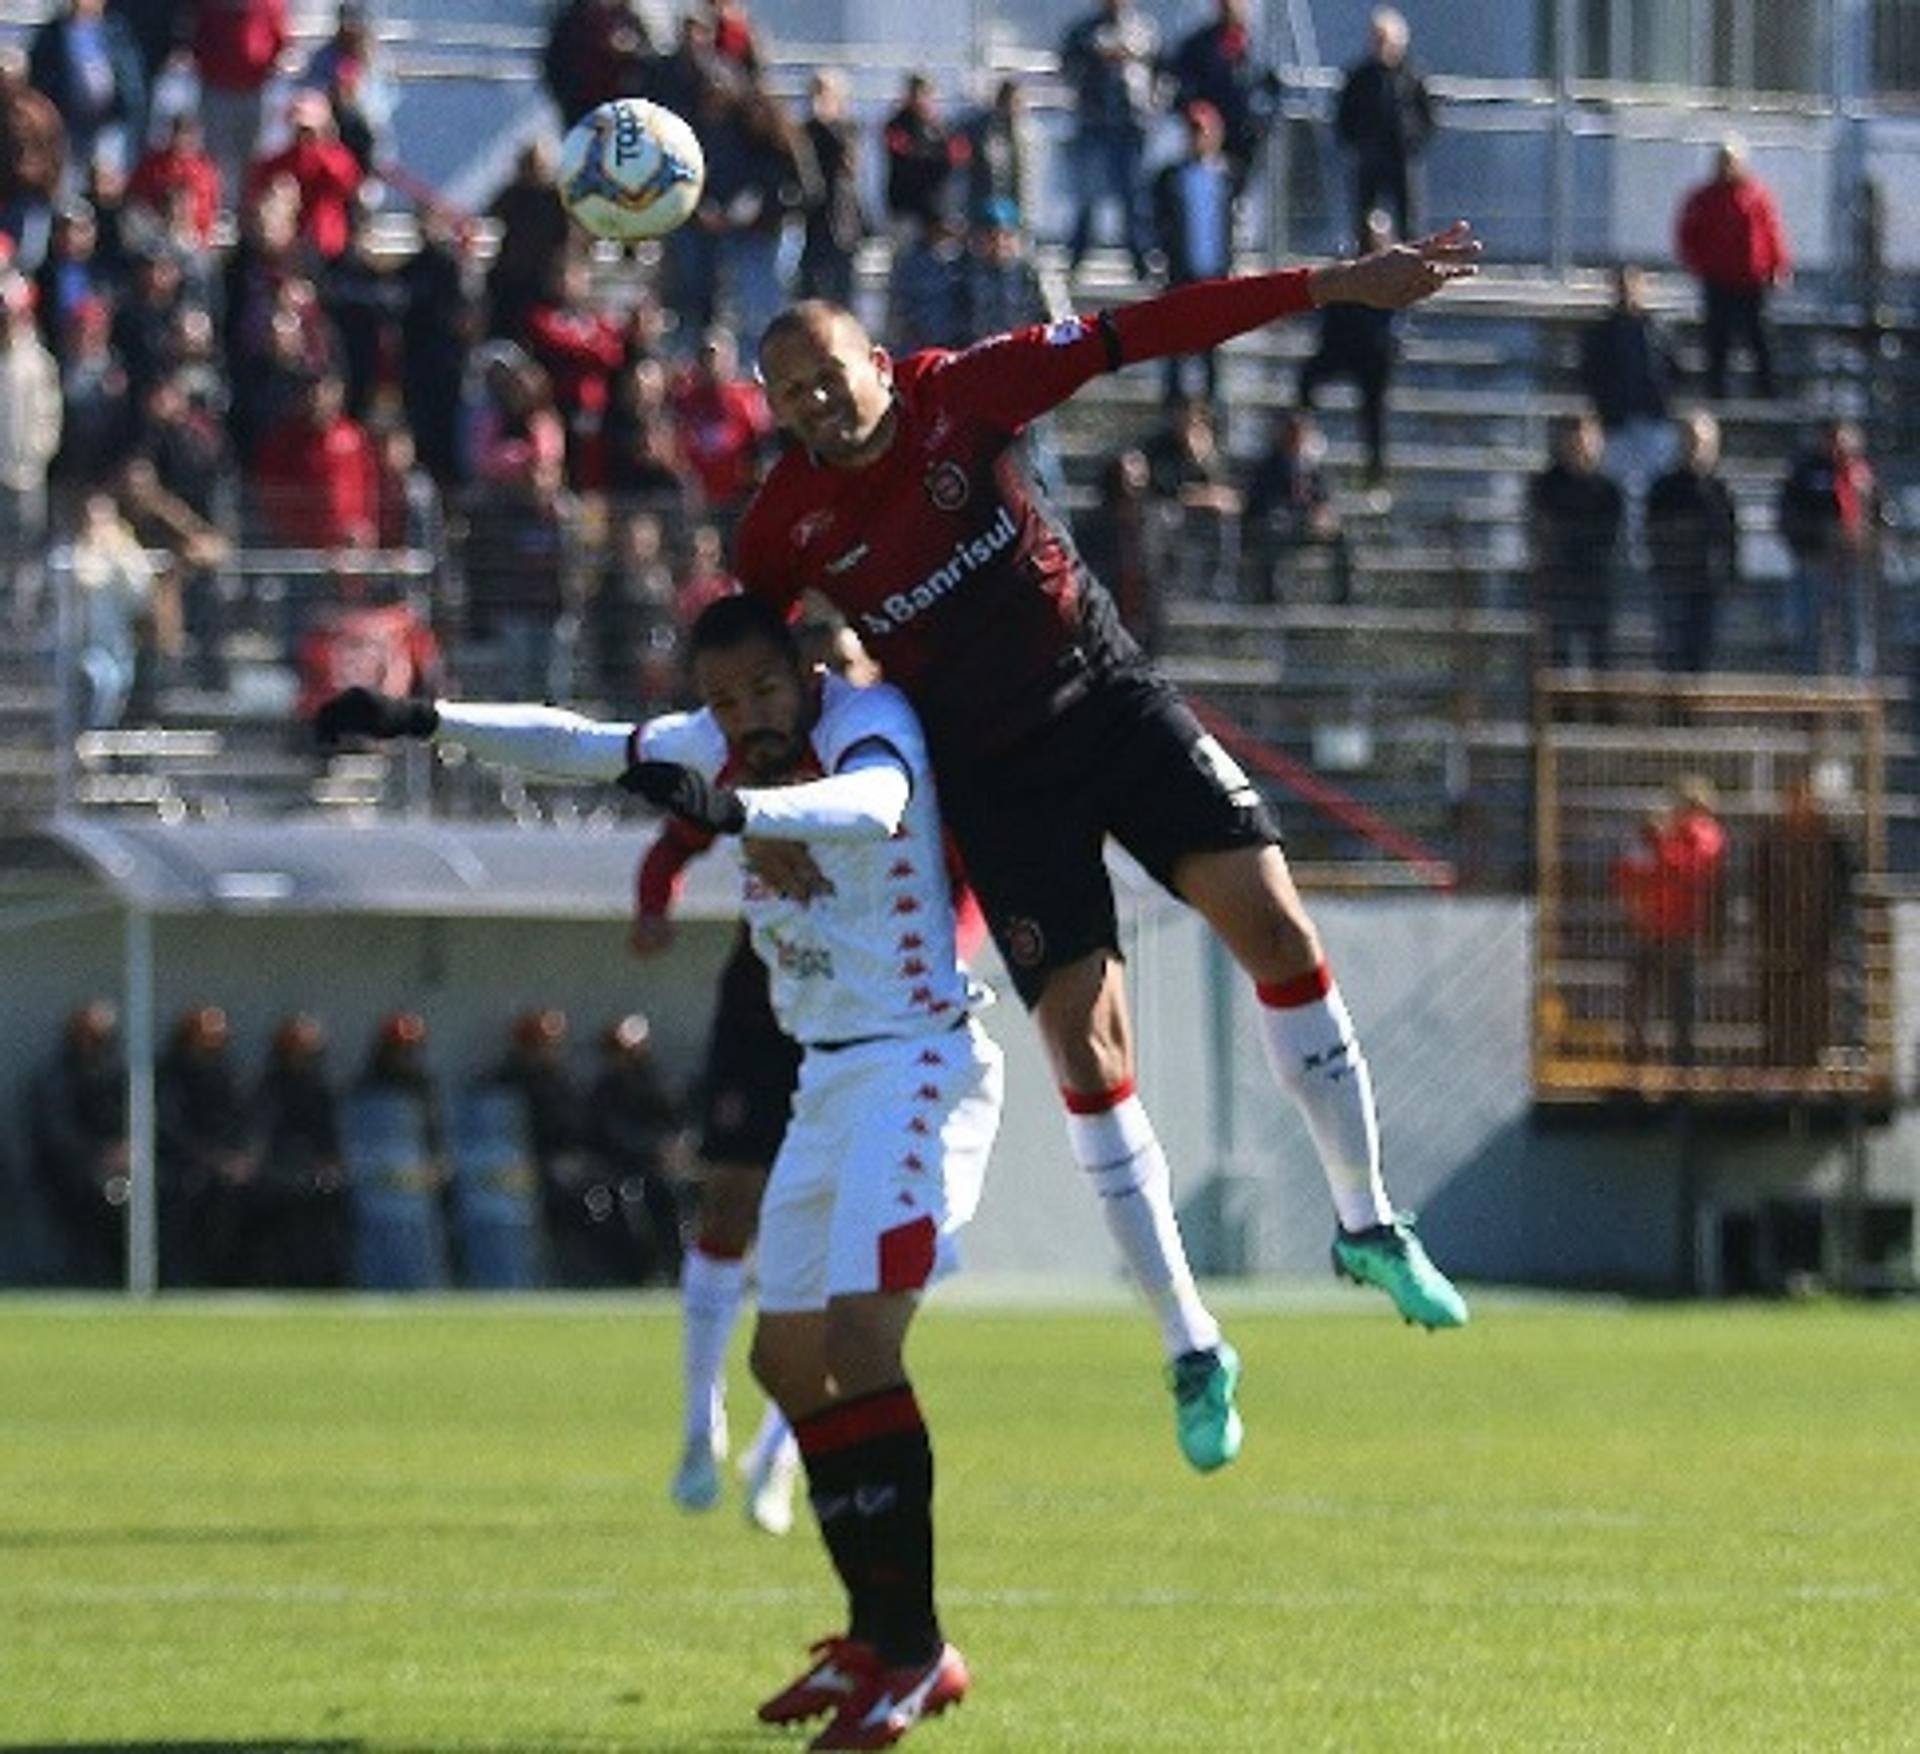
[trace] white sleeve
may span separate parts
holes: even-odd
[[[635,759],[668,761],[692,768],[710,777],[717,776],[726,763],[728,753],[724,736],[708,709],[663,714],[647,721],[637,731]]]
[[[437,740],[459,744],[482,761],[548,777],[587,781],[616,781],[629,764],[635,727],[629,723],[595,721],[563,709],[521,704],[464,703],[437,701]]]
[[[786,840],[858,842],[885,841],[900,827],[911,797],[911,779],[899,760],[884,754],[870,761],[858,759],[848,769],[825,778],[782,787],[745,788],[738,793],[746,810],[745,836]]]

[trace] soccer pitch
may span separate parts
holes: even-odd
[[[907,1738],[913,1750],[1915,1749],[1920,1741],[1920,1311],[1902,1308],[1668,1307],[1483,1299],[1467,1332],[1427,1338],[1358,1293],[1340,1301],[1224,1303],[1246,1364],[1247,1451],[1232,1469],[1202,1480],[1179,1463],[1147,1317],[1118,1305],[1040,1310],[935,1301],[917,1332],[914,1362],[937,1445],[943,1609],[977,1682],[964,1706]],[[804,1746],[750,1716],[838,1613],[810,1524],[782,1542],[749,1531],[733,1497],[704,1519],[671,1510],[664,1489],[678,1440],[677,1324],[665,1300],[595,1302],[0,1303],[0,1749],[535,1750],[721,1754]],[[759,1404],[736,1368],[736,1436]]]

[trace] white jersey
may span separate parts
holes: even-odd
[[[757,952],[769,969],[772,1007],[783,1030],[806,1047],[949,1031],[990,998],[957,962],[953,904],[935,788],[919,720],[903,695],[889,684],[855,687],[834,674],[821,673],[821,710],[811,733],[812,768],[792,787],[740,787],[749,812],[746,834],[803,841],[834,891],[804,903],[781,896],[744,871],[743,912]],[[615,780],[633,758],[672,761],[737,785],[724,735],[707,710],[662,716],[637,727],[590,721],[557,709],[440,702],[440,735],[486,760],[567,778]],[[809,810],[807,781],[878,763],[905,770],[910,790],[896,827],[844,809]]]
[[[834,892],[805,902],[782,896],[745,872],[742,910],[757,953],[770,971],[772,1008],[783,1030],[805,1046],[951,1029],[986,1000],[985,990],[967,976],[957,960],[954,911],[935,788],[919,721],[902,693],[885,683],[859,688],[830,673],[823,678],[820,713],[810,738],[814,766],[822,777],[838,774],[849,756],[889,751],[907,771],[911,790],[903,818],[890,839],[812,839],[798,831]],[[673,761],[736,784],[724,738],[710,713],[703,710],[649,721],[635,740],[642,758]]]

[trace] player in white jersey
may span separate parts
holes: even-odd
[[[559,777],[613,780],[696,826],[746,839],[742,913],[768,970],[775,1016],[804,1050],[793,1113],[768,1183],[760,1220],[760,1312],[752,1350],[755,1374],[795,1427],[822,1536],[849,1598],[848,1629],[818,1645],[806,1673],[759,1708],[763,1720],[788,1723],[833,1712],[814,1749],[884,1748],[967,1692],[966,1664],[942,1635],[933,1592],[932,1447],[904,1363],[904,1341],[921,1292],[954,1264],[954,1235],[975,1210],[1001,1107],[1002,1057],[974,1019],[988,995],[960,966],[937,801],[920,727],[905,699],[885,683],[862,689],[803,665],[780,611],[741,596],[709,606],[689,637],[694,674],[705,707],[636,726],[600,723],[552,708],[396,700],[355,689],[326,703],[315,721],[322,736],[441,736],[481,758]],[[817,873],[801,898],[756,874],[788,849]]]

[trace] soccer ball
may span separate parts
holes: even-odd
[[[558,172],[560,193],[569,212],[584,229],[598,237],[623,242],[662,237],[683,223],[695,211],[705,180],[704,154],[691,126],[675,112],[643,99],[623,97],[600,104],[576,123],[563,141]]]

